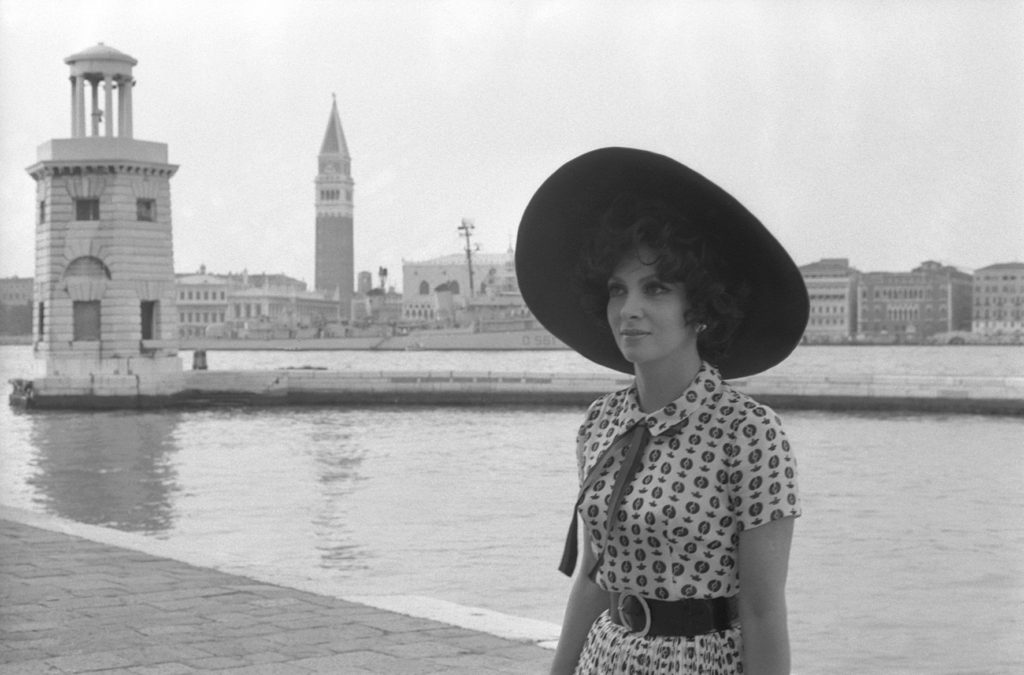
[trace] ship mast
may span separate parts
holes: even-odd
[[[472,251],[471,240],[472,232],[475,228],[472,219],[463,218],[461,225],[457,228],[466,241],[465,248],[469,277],[469,296],[472,297],[474,292],[472,257]]]

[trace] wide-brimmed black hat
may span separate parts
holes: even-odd
[[[585,311],[580,288],[572,279],[580,256],[605,211],[620,194],[631,193],[640,197],[662,200],[682,213],[691,223],[720,244],[718,253],[750,286],[743,317],[726,355],[716,363],[724,379],[742,377],[767,370],[784,360],[799,343],[807,323],[809,308],[807,290],[797,265],[764,225],[733,197],[706,178],[669,157],[643,150],[613,147],[591,151],[564,164],[540,186],[526,208],[519,227],[515,257],[519,286],[526,304],[544,327],[583,356],[606,367],[633,374],[633,365],[623,357],[608,324],[597,322]]]

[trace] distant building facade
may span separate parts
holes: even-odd
[[[254,286],[234,291],[229,301],[229,325],[233,326],[235,335],[248,338],[271,337],[277,338],[292,337],[311,337],[320,335],[325,326],[334,322],[337,314],[337,300],[326,298],[319,292],[279,286],[259,287]]]
[[[32,334],[32,312],[34,279],[28,277],[8,277],[0,280],[0,335],[11,336],[26,336]]]
[[[850,343],[857,334],[859,272],[850,266],[847,258],[829,258],[799,267],[807,288],[810,303],[808,324],[805,333],[805,341],[812,343]]]
[[[976,333],[989,336],[1024,334],[1024,262],[1011,262],[992,265],[976,270],[973,276],[973,314],[971,330]]]
[[[465,254],[453,254],[421,261],[403,261],[402,319],[411,323],[421,322],[460,323],[468,320],[465,316],[471,305],[477,312],[477,317],[482,310],[496,316],[530,316],[521,296],[515,272],[514,254],[511,250],[504,253],[475,253],[472,257],[474,286],[471,290],[469,266]]]
[[[180,326],[180,338],[281,338],[319,335],[325,326],[336,321],[337,302],[321,293],[307,290],[305,282],[280,274],[209,274],[203,266],[197,274],[178,274],[176,287]]]
[[[228,314],[228,302],[236,287],[227,276],[207,274],[204,265],[197,274],[177,276],[176,284],[177,306],[179,314],[179,337],[183,338],[206,337],[211,326],[225,325]]]
[[[858,304],[858,338],[867,341],[880,341],[900,343],[918,343],[937,333],[960,330],[969,331],[971,326],[972,288],[972,276],[955,268],[932,261],[926,261],[910,272],[870,272],[859,275]]]
[[[353,295],[354,275],[354,239],[353,228],[354,184],[351,171],[351,160],[335,99],[332,106],[327,126],[318,157],[318,173],[315,180],[316,231],[315,236],[315,289],[335,299],[343,321],[347,321]]]

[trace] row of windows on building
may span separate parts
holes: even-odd
[[[334,189],[322,189],[320,192],[320,201],[336,201],[341,200],[342,190]],[[346,200],[351,201],[352,199],[352,194],[350,190],[345,190],[344,192]]]
[[[31,290],[27,293],[23,293],[17,292],[0,294],[0,304],[15,306],[16,305],[20,305],[31,302],[32,296]]]
[[[1008,281],[1012,282],[1020,280],[1019,276],[1014,274],[1003,274],[981,273],[976,275],[976,278],[982,281]]]
[[[436,311],[432,308],[426,308],[406,307],[403,311],[403,316],[406,318],[421,319],[434,319],[436,316]]]
[[[991,305],[1002,306],[1007,304],[1020,305],[1024,305],[1024,295],[1021,296],[1013,297],[1012,298],[999,296],[992,298],[987,297],[975,298],[974,304],[977,306],[987,306]]]
[[[861,330],[867,334],[876,333],[892,332],[899,333],[913,333],[922,330],[919,326],[912,322],[903,324],[891,321],[870,321],[861,323]],[[923,332],[927,334],[935,329],[927,329]]]
[[[890,300],[909,299],[923,299],[935,296],[938,289],[932,289],[908,287],[906,288],[876,288],[872,289],[866,288],[861,288],[861,297],[867,299],[869,295],[873,299],[886,299]]]
[[[911,306],[907,307],[891,306],[875,306],[872,312],[872,308],[863,308],[862,315],[864,319],[869,319],[873,317],[878,320],[884,316],[894,320],[915,320],[921,317],[922,312],[928,320],[935,314],[936,308],[929,306]],[[945,318],[948,308],[944,305],[938,306],[938,313],[941,318]]]
[[[873,308],[875,317],[880,317],[887,313],[890,317],[902,320],[909,317],[908,312],[912,313],[916,318],[922,310],[926,315],[930,316],[935,312],[935,308],[930,305],[907,307],[898,307],[875,305]],[[825,305],[811,305],[810,310],[812,318],[817,314],[837,314],[844,315],[848,314],[847,306]],[[944,305],[939,305],[938,311],[943,318],[946,314],[948,308]],[[866,318],[872,313],[872,307],[863,309]]]
[[[179,314],[180,323],[202,323],[206,324],[219,322],[221,323],[225,322],[225,312],[185,312]]]
[[[213,291],[205,290],[201,292],[197,290],[195,291],[189,290],[187,291],[183,290],[179,292],[179,300],[226,300],[226,292],[222,290],[218,291]]]
[[[402,317],[406,319],[435,320],[438,318],[439,314],[438,308],[432,305],[421,305],[404,303],[401,308]],[[517,308],[504,308],[498,311],[493,311],[484,318],[501,319],[524,319],[532,316],[530,310],[525,305]]]
[[[226,321],[227,313],[214,311],[204,312],[194,311],[196,312],[179,312],[179,318],[181,323],[197,324],[222,323]],[[259,303],[243,303],[233,305],[234,314],[233,318],[258,318],[263,316],[262,307]],[[278,308],[276,304],[272,309]]]
[[[79,221],[93,221],[100,220],[100,200],[96,198],[79,198],[74,200],[75,219]],[[156,199],[136,199],[136,220],[152,222],[156,220]],[[39,222],[43,223],[46,219],[47,207],[45,199],[39,201]]]
[[[1002,311],[992,311],[985,309],[980,309],[976,308],[974,312],[974,319],[995,320],[993,319],[1019,321],[1024,320],[1024,310],[1016,309],[1008,312]]]
[[[974,285],[974,291],[982,293],[1004,293],[1008,294],[1015,293],[1024,293],[1024,285],[1017,287],[1010,285],[999,287],[1001,286],[988,286]]]

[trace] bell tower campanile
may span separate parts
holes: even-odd
[[[318,173],[315,180],[316,188],[315,287],[339,302],[339,320],[349,321],[354,282],[353,219],[353,194],[354,182],[351,175],[351,160],[341,124],[335,98],[332,105],[327,127],[318,157]]]

